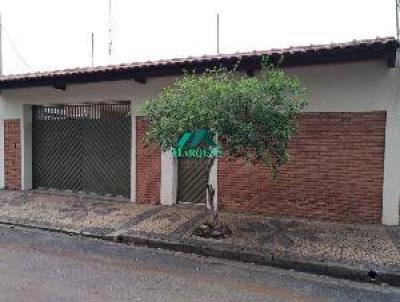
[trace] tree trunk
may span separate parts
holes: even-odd
[[[206,166],[207,172],[207,185],[206,208],[210,211],[211,215],[211,220],[213,224],[216,222],[218,215],[218,205],[217,198],[215,198],[215,190],[211,184],[209,183],[210,181],[210,174],[213,166],[215,162],[215,158],[209,158]]]

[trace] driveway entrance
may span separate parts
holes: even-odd
[[[131,139],[131,129],[130,104],[88,104],[82,105],[34,106],[33,111],[32,149],[33,155],[33,188],[40,188],[91,192],[95,193],[128,196],[130,195]]]

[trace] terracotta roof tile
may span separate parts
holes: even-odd
[[[144,73],[148,76],[168,75],[168,70],[164,70],[161,74],[159,69],[178,67],[182,69],[200,64],[206,64],[215,63],[224,64],[228,61],[250,59],[259,59],[263,56],[267,56],[274,57],[283,55],[290,63],[290,58],[294,56],[300,56],[302,61],[294,65],[311,64],[320,62],[314,60],[315,56],[328,54],[332,57],[339,55],[344,56],[352,54],[355,60],[358,54],[362,54],[368,52],[372,54],[376,52],[380,54],[397,49],[399,45],[398,41],[391,37],[380,38],[364,40],[355,40],[345,43],[335,43],[304,46],[294,46],[286,48],[276,48],[268,50],[255,50],[247,52],[240,52],[231,54],[209,55],[205,55],[197,57],[176,58],[165,60],[125,63],[117,65],[78,68],[21,74],[13,74],[0,77],[0,89],[4,89],[33,86],[50,85],[54,82],[74,83],[107,80],[111,80],[104,75],[113,74],[112,80],[128,78],[134,78],[136,73]],[[176,73],[176,69],[170,73],[172,74]],[[159,70],[153,73],[152,70]]]

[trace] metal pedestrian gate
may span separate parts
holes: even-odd
[[[32,148],[33,156],[33,188],[41,188],[80,191],[93,193],[130,196],[131,140],[131,121],[129,104],[86,104],[84,105],[34,106],[33,112]]]
[[[179,202],[190,203],[195,203],[197,204],[206,202],[206,196],[208,180],[208,170],[207,172],[208,159],[186,158],[180,158],[178,161],[178,194],[177,198]]]

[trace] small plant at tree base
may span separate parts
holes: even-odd
[[[185,132],[206,129],[215,136],[215,140],[220,147],[223,154],[237,159],[241,158],[252,164],[259,163],[269,167],[274,178],[278,171],[279,167],[288,161],[288,142],[296,130],[296,116],[306,104],[305,90],[297,78],[286,74],[283,70],[275,67],[264,58],[260,72],[256,76],[251,77],[242,74],[235,69],[231,70],[222,67],[206,71],[200,74],[192,73],[186,73],[172,85],[163,89],[159,95],[152,100],[147,102],[138,110],[149,119],[149,126],[145,135],[146,142],[156,144],[161,150],[166,151],[176,146],[178,140]],[[207,205],[217,217],[217,206],[214,200],[214,188],[208,184]],[[210,172],[215,160],[210,157],[207,171]]]
[[[213,220],[211,221],[209,220],[197,226],[193,229],[192,234],[196,236],[208,238],[219,239],[227,238],[231,236],[232,232],[229,227],[225,224],[217,223]]]

